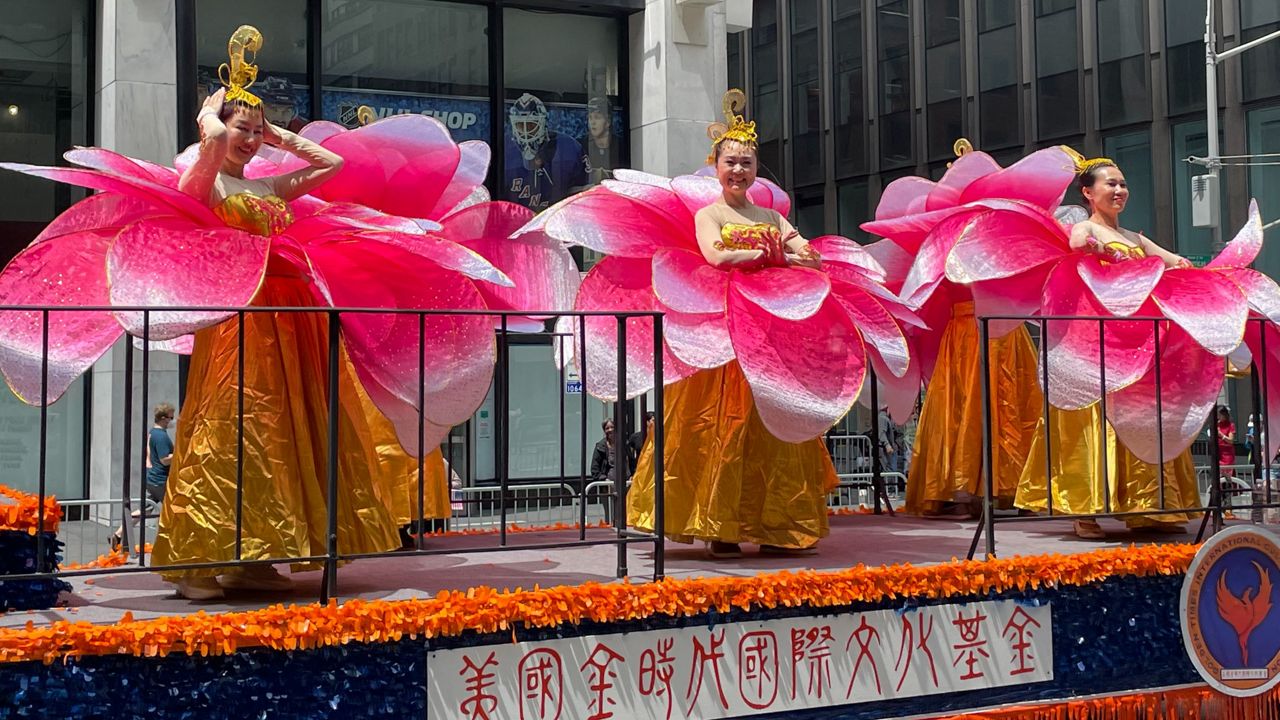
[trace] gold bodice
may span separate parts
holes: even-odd
[[[229,226],[251,233],[266,237],[276,236],[283,232],[294,220],[292,212],[285,200],[275,195],[259,196],[249,192],[240,192],[229,196],[213,208],[213,212]]]
[[[1104,248],[1109,251],[1109,254],[1116,259],[1130,260],[1141,259],[1147,257],[1145,250],[1141,247],[1118,241],[1112,241],[1105,244]]]
[[[777,226],[767,223],[746,224],[732,223],[725,223],[721,228],[721,243],[724,249],[730,250],[747,249],[760,249],[765,251],[767,256],[782,252],[782,244],[781,231]]]

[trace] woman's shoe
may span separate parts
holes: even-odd
[[[1106,539],[1106,532],[1101,528],[1097,521],[1093,519],[1084,519],[1074,521],[1074,531],[1077,536],[1083,539]]]
[[[716,559],[734,559],[744,557],[740,547],[737,543],[730,543],[718,541],[712,541],[707,544],[707,552],[710,557]]]
[[[118,553],[121,549],[123,541],[121,534],[117,531],[111,534],[108,538],[108,544],[112,553]]]
[[[278,573],[272,565],[262,565],[257,564],[245,566],[221,576],[221,586],[226,589],[243,590],[278,591],[293,589],[294,584],[291,579]]]
[[[175,582],[177,592],[180,596],[189,600],[211,600],[224,598],[225,594],[222,587],[214,577],[203,576],[189,578]]]

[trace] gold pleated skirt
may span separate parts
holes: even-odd
[[[821,438],[796,444],[780,441],[767,430],[756,412],[750,388],[736,361],[719,368],[702,371],[665,389],[665,534],[674,541],[713,540],[732,543],[742,542],[798,548],[811,546],[829,533],[826,496],[839,482],[828,451]],[[628,499],[628,524],[647,531],[653,531],[655,489],[652,442],[641,451]]]
[[[1055,513],[1072,514],[1102,513],[1108,508],[1103,498],[1109,494],[1110,512],[1126,512],[1161,509],[1159,466],[1142,462],[1119,442],[1113,429],[1108,423],[1104,442],[1099,405],[1095,404],[1080,410],[1068,411],[1050,408],[1053,450],[1051,456],[1053,479],[1052,508]],[[1049,508],[1046,474],[1044,421],[1038,424],[1017,491],[1016,504],[1019,508],[1042,512]],[[1191,508],[1201,504],[1192,456],[1189,449],[1165,464],[1164,508]],[[1150,516],[1124,518],[1129,527],[1140,527],[1156,523],[1183,523],[1191,518],[1182,512]],[[1106,491],[1102,472],[1104,444],[1106,455]]]
[[[927,387],[915,437],[907,485],[906,511],[914,513],[936,512],[945,503],[986,494],[983,480],[982,399],[980,368],[981,344],[972,302],[958,303],[944,332],[933,377]],[[994,397],[992,421],[994,436],[994,484],[996,500],[1013,500],[1037,422],[1042,414],[1042,396],[1037,377],[1037,355],[1025,325],[990,343],[990,374]]]
[[[327,548],[328,325],[323,313],[246,313],[244,326],[245,363],[242,531],[242,560],[323,555]],[[237,323],[234,319],[197,332],[190,368],[190,378],[153,556],[154,566],[234,560],[236,516],[237,378]],[[339,553],[390,551],[400,546],[397,520],[408,508],[391,508],[396,488],[405,482],[403,468],[381,468],[377,448],[396,441],[389,422],[363,402],[348,362],[343,362],[339,376],[338,495],[336,499]],[[260,306],[306,306],[314,303],[303,278],[271,274],[253,303]],[[164,573],[167,579],[224,573],[225,568]],[[315,567],[299,563],[294,570]]]

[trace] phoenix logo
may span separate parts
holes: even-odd
[[[1247,587],[1238,598],[1227,587],[1225,569],[1219,578],[1216,595],[1218,614],[1235,630],[1240,647],[1243,665],[1248,667],[1248,641],[1251,634],[1267,616],[1272,608],[1271,595],[1272,587],[1269,574],[1258,562],[1252,562],[1259,576],[1259,588]]]

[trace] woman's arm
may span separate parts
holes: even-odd
[[[295,199],[310,192],[337,174],[343,166],[343,159],[338,155],[292,132],[267,123],[264,142],[280,148],[308,162],[309,166],[286,174],[272,177],[275,194],[286,201]]]
[[[699,247],[706,261],[717,268],[726,269],[736,266],[759,264],[766,252],[761,249],[728,249],[723,247],[720,223],[704,208],[695,215],[695,231]]]
[[[213,190],[217,176],[226,157],[229,142],[225,125],[218,117],[223,105],[226,89],[220,89],[207,98],[197,116],[197,122],[200,133],[200,142],[196,161],[185,170],[179,180],[178,189],[210,206],[214,205]]]
[[[821,269],[821,257],[810,244],[780,213],[776,213],[778,218],[778,225],[782,234],[785,256],[789,264],[817,269]]]
[[[1147,255],[1159,257],[1165,262],[1166,267],[1173,268],[1189,268],[1193,267],[1189,261],[1182,257],[1163,248],[1151,240],[1141,233],[1136,233],[1142,248]]]

